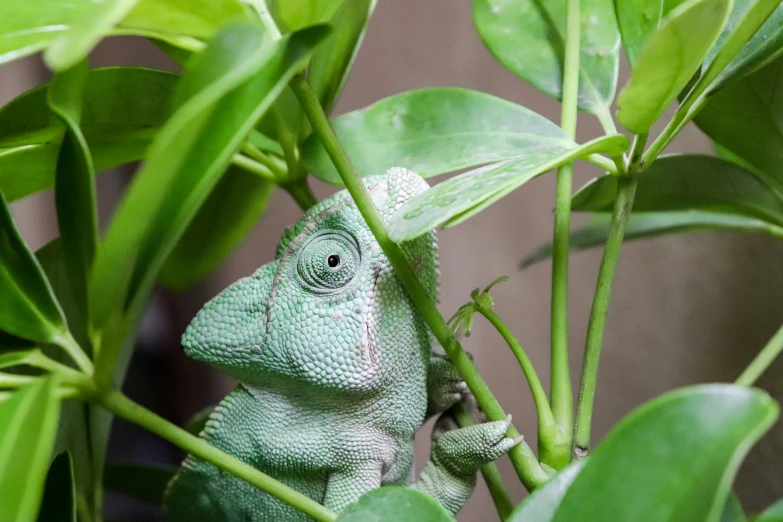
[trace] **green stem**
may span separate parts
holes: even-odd
[[[637,183],[636,176],[618,178],[618,187],[612,215],[608,237],[600,268],[588,326],[580,386],[576,423],[574,431],[574,441],[573,458],[581,458],[586,456],[589,449],[594,398],[596,386],[598,366],[614,276],[626,227],[633,204]]]
[[[609,159],[599,154],[592,154],[582,158],[588,162],[598,166],[610,174],[617,175],[623,172],[624,168],[622,165],[622,157],[620,157]],[[619,167],[617,166],[619,161]]]
[[[72,359],[74,361],[81,371],[88,375],[92,375],[94,371],[93,363],[69,331],[67,331],[52,340],[52,343],[57,345],[63,349]]]
[[[685,126],[706,104],[707,100],[707,96],[701,96],[696,100],[690,101],[686,104],[680,105],[673,116],[664,129],[656,138],[642,157],[641,164],[645,166],[649,166]]]
[[[254,160],[247,157],[241,154],[235,154],[232,158],[232,164],[248,171],[274,183],[278,183],[278,179],[273,172],[263,165]]]
[[[495,463],[490,463],[481,467],[480,470],[492,498],[501,520],[506,520],[512,512],[514,507],[500,473]],[[453,406],[451,410],[458,425],[462,428],[474,425],[474,420],[462,401]]]
[[[246,141],[242,148],[243,153],[252,159],[263,165],[279,179],[286,179],[286,169],[281,160],[277,159],[277,161],[254,146],[248,141]]]
[[[189,453],[222,469],[246,481],[256,487],[282,501],[300,510],[309,516],[319,521],[328,522],[335,521],[337,517],[335,513],[306,496],[283,484],[251,466],[218,449],[199,438],[178,427],[134,402],[117,390],[112,390],[98,395],[95,399],[100,405],[115,415],[140,426],[156,434],[183,449]]]
[[[303,211],[306,211],[318,203],[318,201],[309,185],[305,179],[302,179],[294,183],[290,183],[281,185],[292,197]]]
[[[383,221],[332,128],[314,92],[301,74],[294,77],[290,85],[315,131],[335,166],[342,180],[364,219],[418,310],[463,378],[479,404],[490,420],[496,421],[506,419],[506,414],[460,344],[452,338],[447,323],[436,307],[431,296],[427,293],[408,264],[399,245],[390,240]],[[530,447],[523,441],[510,450],[509,456],[521,481],[531,491],[545,482],[550,477],[540,465]],[[507,433],[510,438],[516,438],[520,435],[512,425]]]
[[[551,295],[551,362],[550,371],[551,401],[554,418],[564,434],[569,434],[573,421],[573,393],[570,378],[568,336],[568,272],[573,163],[568,163],[558,168],[554,220]],[[572,140],[576,136],[579,77],[580,27],[580,0],[567,0],[567,25],[565,51],[561,127]],[[557,441],[545,437],[540,440],[539,444],[542,461],[557,469],[567,465],[570,441],[557,447],[551,446]],[[539,410],[539,430],[544,421]]]
[[[251,4],[255,9],[264,26],[269,33],[273,40],[278,40],[282,36],[269,10],[265,0],[251,0]]]
[[[747,368],[743,372],[736,381],[735,384],[746,386],[752,386],[756,381],[767,369],[781,352],[783,352],[783,327],[782,325],[763,349],[758,354]]]
[[[495,311],[478,305],[475,310],[482,315],[496,328],[508,345],[519,364],[529,385],[535,404],[539,421],[539,439],[545,438],[551,441],[556,429],[556,420],[550,407],[545,390],[540,381],[533,365],[517,338]]]

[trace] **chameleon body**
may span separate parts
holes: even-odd
[[[201,310],[182,337],[186,354],[220,368],[241,383],[212,413],[200,437],[337,512],[368,491],[384,485],[408,485],[428,493],[451,511],[456,513],[472,493],[478,467],[508,451],[516,442],[504,437],[510,419],[446,432],[444,420],[435,425],[432,456],[417,482],[412,482],[414,435],[427,416],[444,410],[462,397],[465,387],[451,364],[431,352],[431,335],[349,195],[345,190],[313,207],[281,240],[275,260],[224,290]],[[167,490],[165,502],[168,522],[246,522],[310,520],[302,513],[211,464],[189,455]],[[416,174],[397,167],[384,175],[367,177],[364,182],[384,221],[409,198],[427,189],[427,183]],[[402,248],[424,287],[435,298],[438,284],[437,251],[433,233],[404,244]]]

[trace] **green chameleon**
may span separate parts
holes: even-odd
[[[451,430],[445,414],[436,422],[430,459],[417,482],[413,480],[414,436],[427,417],[443,411],[464,396],[467,387],[449,361],[431,350],[431,335],[349,195],[345,190],[313,207],[281,240],[275,260],[233,284],[204,306],[185,332],[182,343],[187,354],[215,366],[240,382],[211,415],[200,437],[337,512],[370,490],[386,485],[408,485],[433,497],[454,514],[464,505],[474,489],[478,467],[503,455],[519,441],[504,437],[511,419]],[[167,489],[165,504],[168,522],[245,522],[310,520],[304,514],[211,464],[189,455]],[[421,176],[395,167],[384,175],[370,176],[363,181],[382,217],[386,220],[406,201],[429,187]],[[433,233],[402,245],[407,258],[425,288],[436,298],[438,282],[437,251]]]

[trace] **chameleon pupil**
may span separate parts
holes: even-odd
[[[330,254],[327,259],[327,263],[330,268],[335,268],[339,266],[340,264],[340,257],[336,254]]]

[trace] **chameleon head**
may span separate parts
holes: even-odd
[[[424,364],[431,348],[429,334],[347,191],[342,191],[312,208],[282,238],[274,261],[260,268],[251,276],[236,282],[206,304],[189,326],[182,339],[186,354],[216,366],[245,384],[284,389],[294,379],[303,391],[309,383],[320,390],[333,389],[368,391],[380,388],[408,366]],[[419,175],[400,168],[393,168],[385,174],[364,178],[364,184],[385,221],[407,200],[427,189],[428,185]],[[403,244],[403,249],[422,283],[435,296],[437,289],[437,256],[433,233]]]

